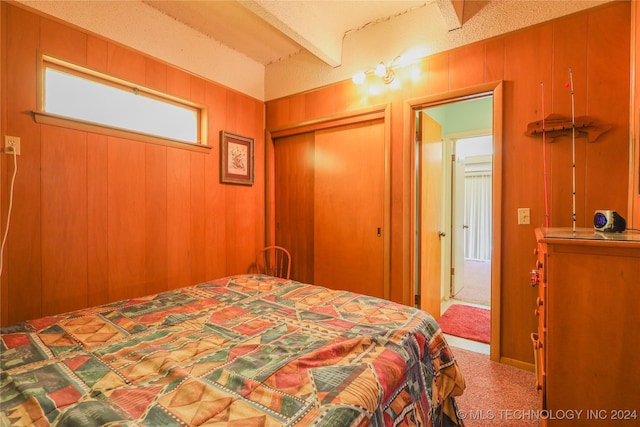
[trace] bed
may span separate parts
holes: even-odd
[[[380,426],[384,425],[421,426],[462,425],[456,417],[455,397],[465,389],[462,375],[436,321],[425,312],[377,298],[261,275],[244,275],[227,277],[142,298],[136,298],[3,327],[0,342],[0,425],[69,426],[243,426]]]

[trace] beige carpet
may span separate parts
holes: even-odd
[[[538,395],[535,389],[535,373],[499,363],[491,361],[488,355],[473,352],[455,347],[453,351],[466,383],[466,388],[462,396],[455,397],[461,417],[465,417],[464,423],[465,427],[482,427],[486,426],[497,427],[536,427],[540,427],[539,416],[540,416]]]
[[[486,261],[465,260],[464,265],[464,285],[462,290],[453,296],[457,300],[480,304],[489,306],[491,293],[491,262]]]

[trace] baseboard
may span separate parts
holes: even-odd
[[[535,372],[535,365],[532,363],[525,362],[518,360],[510,358],[505,357],[501,357],[499,361],[501,363],[508,365],[513,366],[517,368],[533,372]]]

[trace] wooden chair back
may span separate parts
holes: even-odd
[[[258,253],[256,260],[256,269],[258,273],[286,279],[290,279],[291,261],[291,257],[289,252],[285,248],[278,246],[267,246]]]

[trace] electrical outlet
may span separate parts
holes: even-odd
[[[518,224],[524,224],[522,225],[530,224],[530,208],[518,208]]]
[[[16,155],[20,155],[20,137],[12,136],[5,135],[4,146],[4,153],[13,155],[14,149]]]

